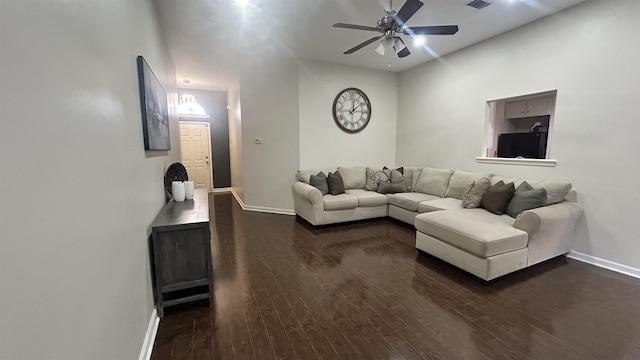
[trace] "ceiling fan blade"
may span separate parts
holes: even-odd
[[[405,28],[403,31],[404,34],[409,35],[452,35],[458,32],[458,25],[445,25],[443,26],[425,26]]]
[[[384,35],[380,36],[374,37],[361,43],[354,47],[344,52],[344,54],[350,54],[384,37]]]
[[[394,15],[394,19],[402,26],[424,5],[420,0],[407,0],[400,10]]]
[[[407,47],[406,47],[401,50],[401,51],[397,53],[397,55],[399,58],[403,58],[411,54]]]
[[[373,31],[378,32],[379,30],[378,28],[374,27],[351,24],[341,23],[337,23],[332,25],[334,27],[339,28],[343,28],[360,30]]]

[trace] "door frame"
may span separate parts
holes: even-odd
[[[207,129],[208,145],[208,154],[210,158],[209,165],[210,165],[210,169],[209,173],[211,189],[207,189],[209,193],[214,191],[215,187],[213,180],[213,156],[212,151],[211,140],[210,123],[207,121],[185,121],[179,120],[179,124],[185,124],[190,125],[194,124],[198,125],[205,124]],[[181,161],[182,159],[182,152],[181,153]],[[182,147],[181,150],[182,151]]]

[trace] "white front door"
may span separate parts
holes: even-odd
[[[190,181],[193,181],[195,189],[207,189],[212,192],[212,177],[210,157],[211,152],[210,141],[210,132],[209,123],[201,122],[192,122],[180,121],[180,133],[181,143],[182,163],[185,167]]]

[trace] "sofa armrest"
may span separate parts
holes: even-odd
[[[574,239],[575,231],[579,220],[583,212],[581,207],[578,203],[569,201],[559,203],[525,211],[518,215],[513,226],[528,233],[528,266],[554,257],[569,252]]]
[[[292,189],[293,193],[302,199],[308,200],[312,205],[317,206],[321,206],[324,210],[324,205],[322,193],[321,194],[320,190],[311,185],[301,182],[297,181],[292,185]]]
[[[312,224],[317,225],[323,224],[324,200],[321,192],[316,188],[303,182],[297,181],[292,184],[292,190],[294,202],[294,209],[297,214]]]

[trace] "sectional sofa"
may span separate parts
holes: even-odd
[[[548,180],[526,179],[533,188],[545,189],[547,196],[544,206],[523,211],[514,218],[508,215],[497,215],[482,208],[462,208],[462,195],[472,182],[488,177],[492,184],[513,182],[516,188],[525,180],[516,178],[508,178],[487,173],[458,170],[411,167],[402,167],[406,191],[398,193],[384,194],[364,189],[367,182],[367,167],[338,167],[336,168],[299,170],[292,188],[295,213],[315,226],[388,216],[415,226],[416,230],[416,248],[450,263],[484,280],[491,280],[506,274],[569,252],[582,211],[570,182],[563,180]],[[320,172],[327,174],[338,170],[344,182],[345,193],[334,195],[323,195],[319,189],[309,184],[309,179]],[[378,172],[383,168],[370,168]]]

